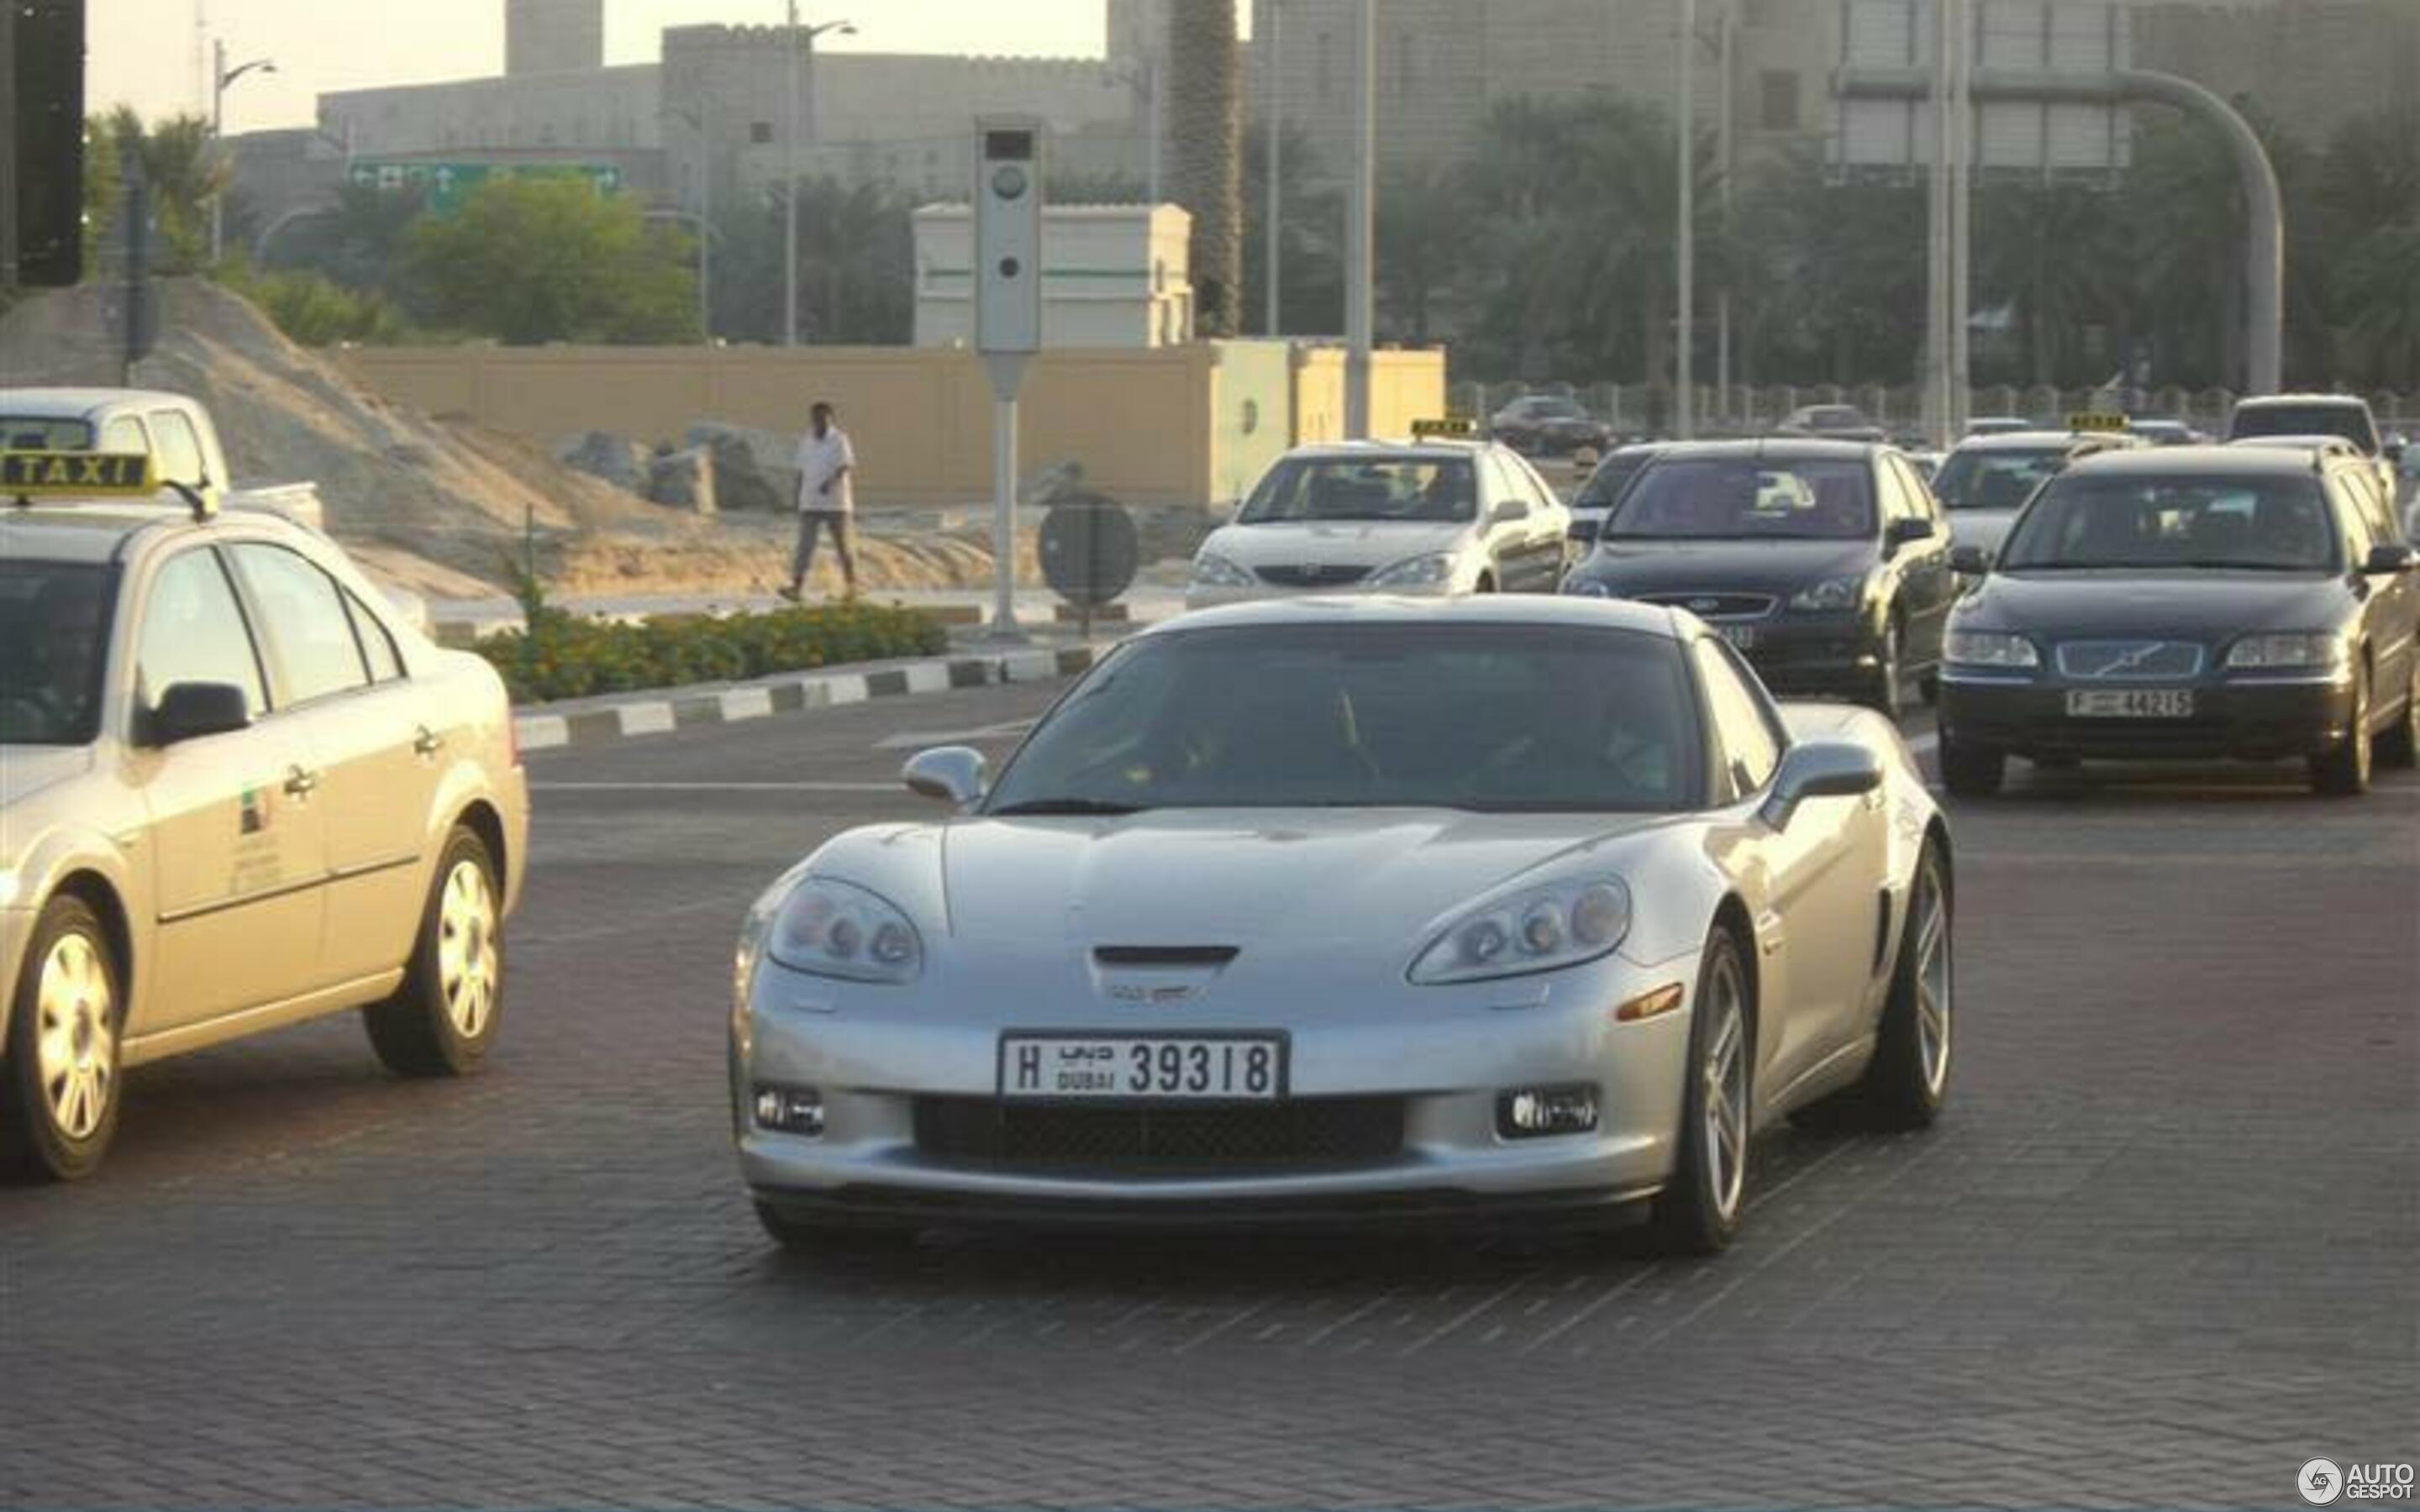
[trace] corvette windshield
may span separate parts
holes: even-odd
[[[1112,813],[1156,808],[1302,807],[1437,807],[1489,810],[1599,811],[1684,809],[1699,802],[1702,770],[1693,702],[1677,645],[1662,638],[1621,630],[1515,625],[1284,625],[1213,629],[1144,638],[1104,663],[1030,736],[985,805],[989,813]]]
[[[1650,467],[1623,494],[1605,532],[1607,538],[1682,539],[1863,539],[1875,533],[1874,510],[1869,465],[1861,460],[1766,458],[1745,456],[1662,460]]]
[[[111,571],[100,566],[25,560],[0,561],[0,745],[82,745],[93,740],[98,721],[100,684],[108,633]]]
[[[1476,487],[1473,465],[1467,456],[1396,455],[1282,459],[1263,480],[1236,517],[1239,524],[1341,521],[1430,523],[1469,522],[1476,515]]]
[[[2052,482],[2024,517],[2001,555],[2004,569],[2161,568],[2235,568],[2273,571],[2334,571],[2338,551],[2326,503],[2316,480],[2306,477],[2068,477]]]

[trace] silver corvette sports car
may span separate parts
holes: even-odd
[[[1312,598],[1192,614],[1131,639],[1066,694],[994,778],[972,749],[928,750],[907,764],[908,785],[954,806],[937,822],[864,826],[833,839],[774,885],[750,913],[737,954],[730,1072],[739,1165],[769,1233],[788,1245],[938,1223],[1374,1224],[1450,1218],[1652,1223],[1674,1249],[1719,1250],[1739,1227],[1755,1131],[1825,1099],[1888,1127],[1927,1124],[1942,1105],[1951,1050],[1951,868],[1947,826],[1893,726],[1846,705],[1774,705],[1733,653],[1686,612],[1614,601],[1496,597],[1454,602]]]

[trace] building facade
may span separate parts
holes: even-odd
[[[604,0],[505,0],[505,72],[514,76],[597,70],[604,67]]]

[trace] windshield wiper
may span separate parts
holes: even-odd
[[[1141,811],[1144,806],[1080,797],[1054,797],[1024,801],[987,810],[991,816],[1106,815],[1110,816],[1130,814]]]

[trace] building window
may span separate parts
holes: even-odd
[[[1794,131],[1800,130],[1800,77],[1793,71],[1769,70],[1762,73],[1761,79],[1761,124],[1762,130],[1770,131]]]
[[[756,121],[750,124],[749,138],[752,145],[769,145],[773,140],[773,128],[769,121]]]

